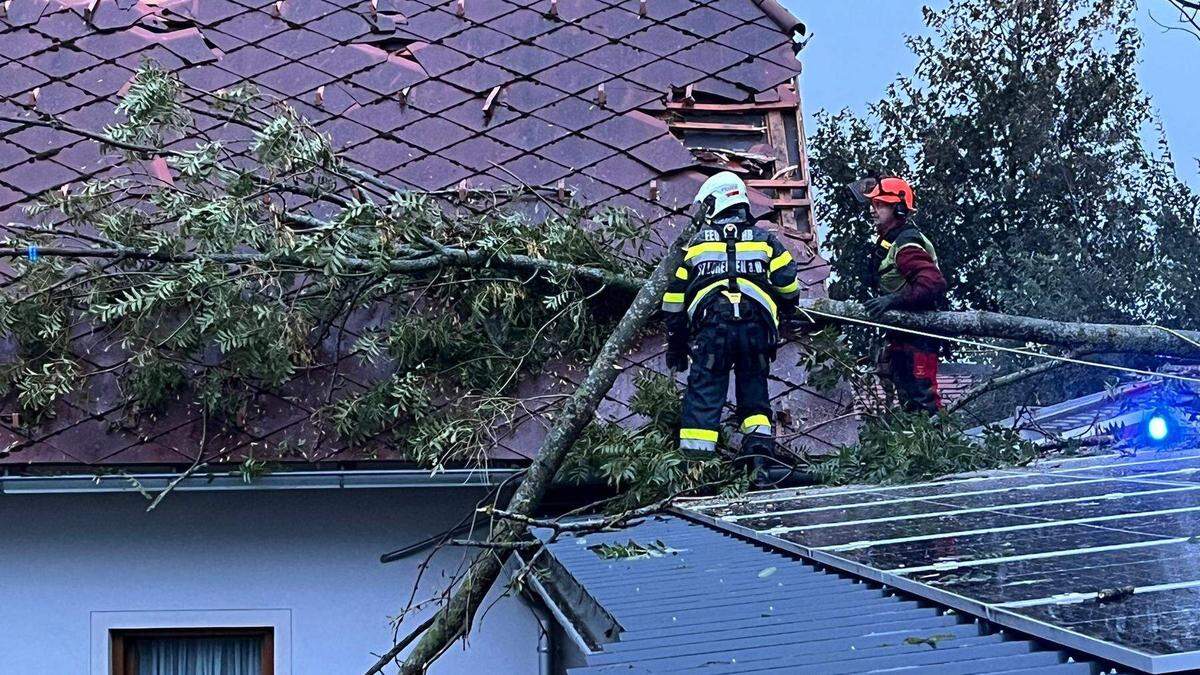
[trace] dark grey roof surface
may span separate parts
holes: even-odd
[[[549,547],[553,557],[622,628],[617,638],[586,658],[586,665],[568,671],[573,675],[686,672],[707,673],[855,673],[892,671],[930,673],[1096,673],[1096,664],[1068,661],[1068,655],[1037,642],[996,632],[941,607],[894,595],[884,588],[807,564],[791,554],[775,551],[679,516],[662,516],[616,533],[592,534],[582,540],[567,538]],[[603,560],[591,547],[601,544],[625,544],[631,539],[642,545],[658,542],[676,551],[656,558]]]

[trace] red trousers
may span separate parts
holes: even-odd
[[[942,406],[938,389],[937,377],[938,367],[938,353],[904,341],[889,340],[885,348],[882,361],[885,367],[882,374],[890,380],[902,406],[910,412],[923,411],[935,414]]]

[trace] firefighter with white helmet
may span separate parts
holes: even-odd
[[[738,423],[743,436],[742,455],[769,456],[774,450],[773,417],[769,402],[767,379],[778,341],[780,317],[794,313],[799,293],[796,266],[790,253],[773,233],[754,225],[746,185],[737,175],[727,171],[712,176],[701,187],[694,201],[702,208],[700,229],[688,243],[683,260],[663,297],[662,309],[666,313],[668,333],[667,366],[680,372],[690,367],[678,440],[681,448],[691,458],[713,457],[718,441],[721,412],[726,400],[730,372],[734,372]]]

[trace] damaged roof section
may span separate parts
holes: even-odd
[[[741,174],[752,188],[754,214],[770,222],[792,248],[808,295],[821,295],[828,267],[815,251],[795,52],[802,25],[774,0],[276,0],[8,0],[0,15],[0,118],[0,172],[0,223],[25,219],[23,210],[38,194],[77,182],[135,171],[155,173],[155,165],[131,167],[77,135],[21,122],[48,113],[76,127],[97,131],[117,120],[116,101],[144,59],[153,59],[195,90],[213,91],[247,82],[292,106],[328,136],[345,159],[400,186],[442,195],[451,206],[490,208],[502,203],[535,217],[546,214],[543,201],[509,193],[514,184],[532,185],[545,200],[631,208],[652,232],[651,256],[674,237],[699,185],[717,169]],[[119,390],[111,377],[100,377],[94,390],[69,399],[44,428],[27,428],[6,414],[0,422],[0,445],[24,448],[1,462],[86,465],[186,463],[203,432],[198,409],[181,406],[148,428],[125,429]],[[285,392],[263,395],[255,414],[224,442],[233,447],[263,447],[313,435],[311,406]],[[800,387],[794,359],[784,358],[773,390],[787,418],[810,423],[825,410]],[[535,452],[545,422],[532,419],[508,433],[496,457],[518,459]],[[660,339],[650,338],[629,358],[629,377],[642,370],[665,372]],[[296,461],[396,459],[383,447],[366,453],[338,445]],[[340,388],[369,386],[372,376],[345,354],[333,354]],[[86,369],[102,370],[114,361],[98,337],[83,336],[79,355]],[[605,409],[627,421],[631,382],[620,382]],[[228,141],[245,135],[215,119],[201,123],[209,137]],[[286,386],[291,393],[330,388],[315,371]],[[565,368],[548,379],[568,382]]]

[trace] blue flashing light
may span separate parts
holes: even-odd
[[[1147,426],[1147,431],[1151,439],[1156,441],[1160,441],[1166,438],[1169,432],[1169,426],[1164,416],[1160,415],[1154,415],[1149,420]]]

